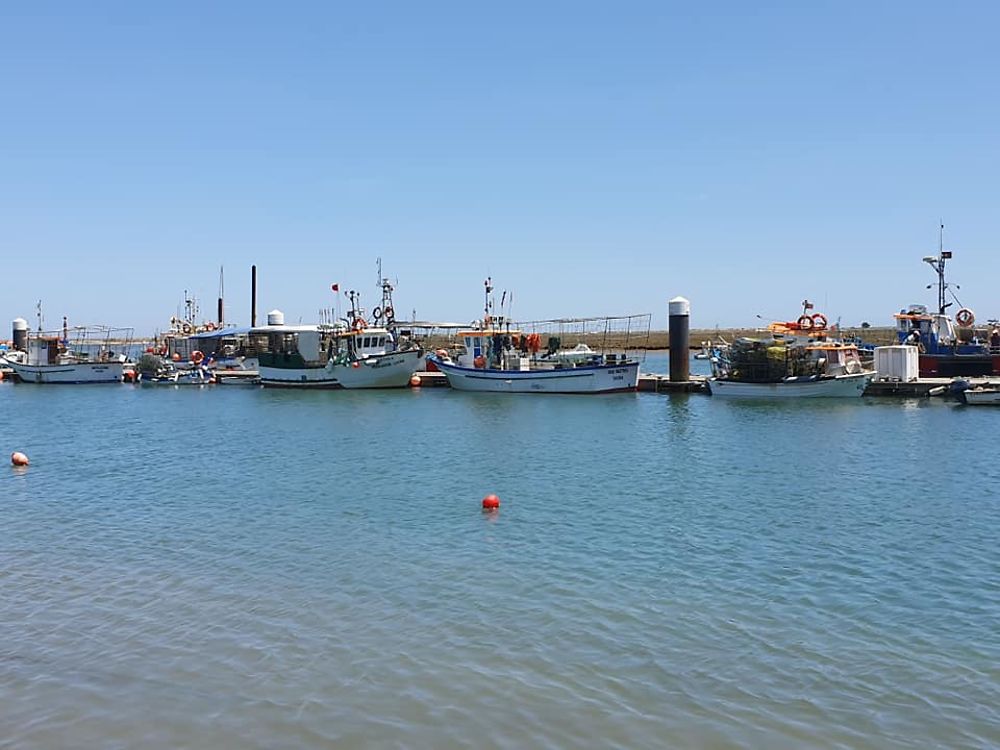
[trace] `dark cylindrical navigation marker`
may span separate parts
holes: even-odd
[[[251,327],[256,327],[257,284],[257,271],[255,263],[251,269]]]
[[[669,300],[669,360],[670,364],[669,373],[671,382],[686,382],[690,380],[689,353],[689,330],[690,302],[685,298],[679,296]]]

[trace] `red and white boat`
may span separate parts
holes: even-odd
[[[560,335],[547,336],[544,344],[539,333],[527,333],[511,323],[508,316],[494,314],[492,280],[486,279],[486,301],[484,318],[457,334],[460,346],[454,356],[443,349],[427,356],[427,361],[445,374],[451,387],[457,390],[485,392],[514,393],[597,394],[636,390],[638,384],[639,362],[622,354],[602,354],[591,349],[582,341],[573,348],[563,349]],[[572,323],[606,325],[610,318],[576,319]],[[550,321],[556,324],[566,324],[571,321]],[[648,316],[629,316],[646,319],[648,328]]]

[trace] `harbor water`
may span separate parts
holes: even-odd
[[[238,388],[48,387],[2,383],[0,448],[27,452],[32,465],[0,473],[0,734],[4,747],[201,748],[414,747],[983,748],[1000,746],[1000,471],[993,448],[1000,439],[998,412],[928,401],[845,400],[761,404],[721,401],[702,395],[520,396],[462,393],[441,389],[310,393]],[[481,513],[480,499],[495,491],[503,503],[497,514]],[[667,371],[655,356],[647,370]]]

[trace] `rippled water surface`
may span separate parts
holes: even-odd
[[[0,449],[28,452],[32,466],[0,471],[0,744],[12,747],[479,747],[755,747],[880,748],[1000,746],[1000,473],[994,450],[1000,435],[1000,411],[894,400],[742,405],[701,396],[629,394],[601,397],[475,395],[439,389],[375,393],[19,386],[0,384]],[[499,515],[481,514],[480,499],[491,491],[502,497]]]

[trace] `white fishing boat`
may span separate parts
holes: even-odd
[[[779,398],[838,398],[859,397],[863,394],[872,376],[869,372],[828,377],[821,376],[787,377],[775,382],[747,382],[721,378],[713,378],[708,381],[709,392],[714,396],[722,397],[772,399]]]
[[[951,391],[963,403],[969,405],[979,405],[1000,406],[1000,386],[994,383],[986,383],[973,386],[967,381],[959,381],[953,384]]]
[[[857,346],[831,338],[823,314],[806,315],[811,306],[807,301],[803,314],[795,323],[775,323],[770,326],[771,337],[763,339],[739,339],[724,350],[719,350],[712,358],[713,377],[706,383],[712,396],[738,398],[771,399],[798,398],[854,398],[862,396],[875,373],[864,368]]]
[[[530,393],[593,394],[635,390],[638,384],[639,362],[622,354],[603,354],[582,341],[569,350],[562,348],[562,336],[549,335],[543,348],[540,333],[527,333],[509,322],[509,315],[495,315],[492,281],[487,278],[485,314],[483,319],[457,334],[460,344],[454,353],[439,349],[426,359],[447,376],[451,388],[468,391],[514,393]],[[564,326],[570,322],[582,324],[607,323],[611,318],[547,321]],[[628,316],[644,319],[648,316]]]
[[[397,334],[391,300],[392,286],[383,281],[383,305],[373,310],[373,316],[380,324],[371,326],[364,316],[357,292],[350,291],[351,309],[347,318],[330,324],[288,326],[284,324],[284,315],[277,309],[268,314],[268,326],[252,329],[249,334],[251,349],[256,353],[260,381],[265,387],[370,389],[406,387],[421,362],[423,351],[417,344]]]
[[[3,357],[3,364],[10,368],[21,382],[40,384],[70,384],[121,383],[132,336],[131,329],[96,326],[69,328],[64,317],[63,330],[46,332],[40,329],[33,332],[24,331],[18,350],[7,352]]]
[[[443,360],[436,355],[429,355],[429,359],[447,376],[450,386],[456,390],[514,393],[537,393],[592,394],[635,390],[638,382],[638,362],[560,367],[545,369],[529,365],[524,369],[494,369],[466,367]]]

